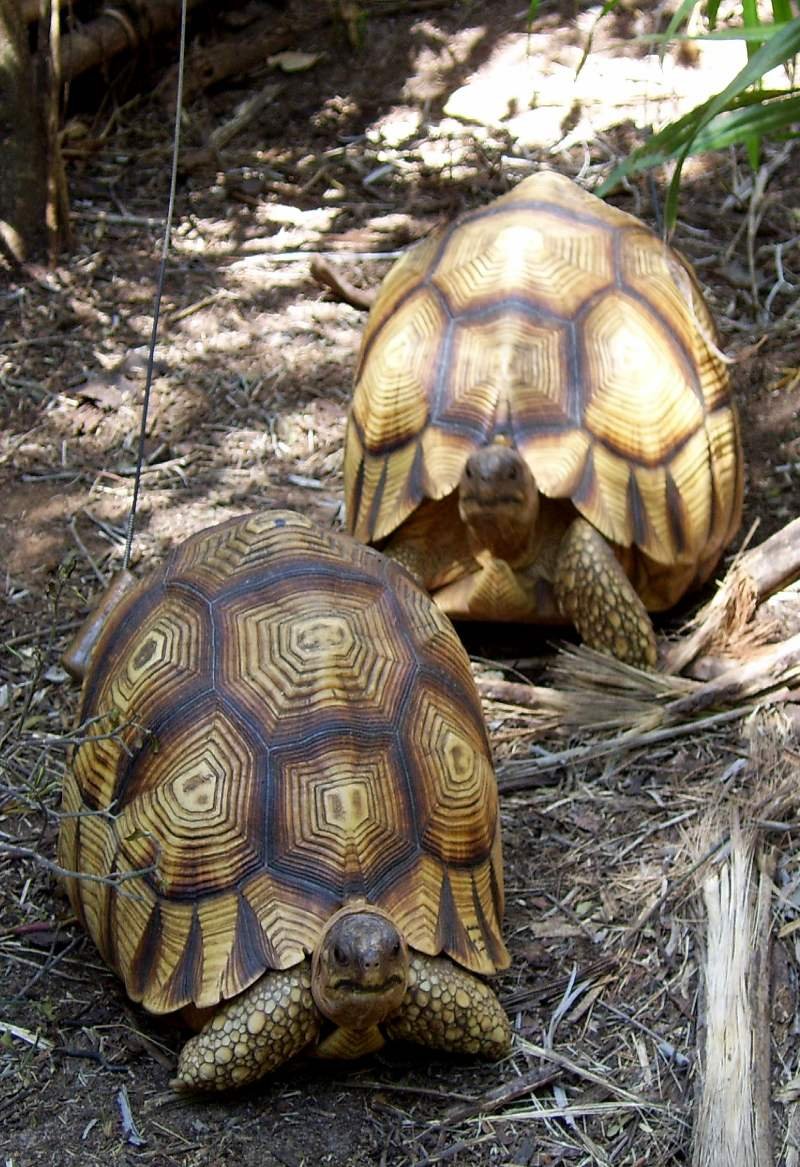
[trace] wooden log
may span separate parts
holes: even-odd
[[[666,705],[663,710],[664,720],[668,722],[689,718],[712,707],[734,705],[746,698],[769,689],[773,680],[775,684],[787,683],[786,676],[792,670],[800,667],[800,634],[769,648],[754,658],[744,662],[739,662],[690,693]]]
[[[735,821],[730,836],[730,857],[717,868],[706,869],[701,885],[701,947],[704,951],[701,1051],[697,1077],[699,1092],[691,1159],[692,1167],[765,1167],[774,1162],[769,1125],[770,1093],[768,996],[770,979],[769,912],[774,864],[766,853],[757,855],[758,841],[751,833],[746,836]],[[760,866],[763,877],[756,897],[753,890],[756,865]],[[713,819],[708,828],[715,832]]]
[[[106,62],[119,53],[137,49],[141,44],[167,29],[176,28],[180,22],[181,6],[180,0],[141,0],[137,11],[131,6],[105,8],[96,19],[72,31],[62,41],[62,81],[67,83],[86,71]],[[187,6],[190,11],[205,0],[187,0]]]
[[[352,39],[352,30],[357,26],[351,26],[341,4],[330,3],[326,0],[304,0],[290,5],[289,13],[277,19],[272,17],[250,24],[241,33],[212,45],[193,50],[187,58],[184,82],[184,100],[188,101],[200,92],[233,76],[238,76],[263,66],[267,58],[289,48],[297,48],[305,33],[337,21],[344,25]],[[399,13],[448,7],[453,0],[379,0],[378,4],[370,7],[365,36],[369,37],[369,24],[380,17],[386,17]],[[176,80],[174,68],[163,83],[163,95],[169,102],[174,91]]]
[[[199,93],[234,76],[238,76],[265,65],[268,57],[295,46],[305,32],[326,22],[322,15],[317,14],[291,20],[271,16],[248,25],[235,35],[206,46],[195,47],[187,54],[183,84],[183,101],[188,104]],[[177,66],[173,66],[166,74],[159,86],[159,94],[168,105],[172,105],[177,84]]]
[[[717,593],[699,614],[689,635],[670,645],[664,656],[664,669],[668,672],[681,672],[711,641],[734,642],[750,622],[759,603],[778,589],[789,584],[800,576],[800,517],[770,537],[757,547],[742,554],[733,564]]]

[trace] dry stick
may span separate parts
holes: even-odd
[[[605,741],[598,741],[541,757],[501,763],[497,768],[499,790],[504,793],[520,790],[541,784],[540,775],[554,768],[650,745],[721,725],[743,718],[753,711],[755,704],[749,704],[733,710],[729,710],[695,721],[634,734],[627,732]]]
[[[561,1070],[553,1065],[544,1069],[540,1068],[530,1071],[487,1091],[481,1095],[452,1107],[447,1110],[441,1120],[434,1122],[427,1127],[425,1134],[436,1133],[476,1116],[490,1114],[522,1096],[550,1083],[561,1076]]]
[[[477,678],[476,684],[481,696],[486,699],[521,707],[539,712],[554,714],[565,714],[569,700],[557,690],[538,686],[525,682],[514,682],[497,679]]]
[[[800,574],[800,517],[755,548],[741,555],[734,563],[717,593],[698,615],[694,629],[688,636],[670,646],[665,657],[666,671],[679,672],[693,660],[713,637],[731,623],[736,613],[749,616],[759,601]]]
[[[664,1104],[652,1102],[618,1085],[609,1078],[581,1065],[564,1054],[553,1049],[540,1046],[525,1039],[520,1039],[520,1048],[526,1055],[538,1057],[555,1065],[608,1091],[611,1095],[645,1109],[658,1110],[664,1109]]]
[[[343,276],[339,274],[329,262],[320,255],[316,255],[311,259],[310,272],[315,281],[322,286],[328,288],[337,300],[344,302],[360,310],[367,310],[371,308],[376,299],[377,289],[359,289]]]
[[[0,852],[13,859],[18,858],[32,860],[39,866],[63,879],[73,879],[107,885],[114,888],[118,894],[140,899],[132,893],[126,893],[120,887],[121,883],[159,872],[157,865],[117,873],[112,876],[98,876],[67,869],[48,859],[32,848],[13,845],[0,841]]]
[[[284,88],[282,84],[273,82],[268,84],[237,107],[233,117],[220,126],[209,135],[209,144],[212,151],[218,151],[223,149],[240,133],[259,117],[263,110],[279,96]]]

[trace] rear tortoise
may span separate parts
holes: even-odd
[[[446,1050],[498,1057],[510,1047],[510,1025],[493,991],[481,978],[509,965],[501,933],[503,886],[497,793],[487,737],[469,662],[449,622],[396,564],[344,536],[323,532],[298,514],[276,511],[245,516],[197,533],[173,550],[163,567],[116,603],[92,650],[83,686],[81,719],[89,727],[65,778],[59,857],[74,910],[132,998],[157,1014],[193,1007],[207,1024],[181,1051],[175,1087],[220,1090],[255,1080],[307,1047],[323,1057],[357,1057],[396,1037]]]
[[[391,269],[378,294],[363,337],[346,437],[344,476],[348,530],[360,540],[380,546],[408,568],[452,618],[573,623],[588,643],[639,665],[654,666],[657,647],[648,611],[662,611],[708,578],[740,523],[743,475],[740,439],[726,368],[714,342],[714,326],[690,266],[638,220],[585,192],[564,176],[540,171],[483,209],[468,213],[413,248]]]

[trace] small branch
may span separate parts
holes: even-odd
[[[156,865],[107,876],[99,876],[65,869],[33,849],[10,844],[0,841],[0,853],[4,854],[13,859],[28,859],[33,861],[39,866],[60,877],[104,884],[117,888],[124,882],[150,874],[156,873],[158,869]]]
[[[370,310],[376,298],[376,289],[362,289],[357,287],[336,271],[334,267],[320,255],[316,255],[311,259],[310,270],[312,276],[318,284],[329,289],[337,300],[348,304],[360,310]]]
[[[284,88],[281,84],[271,82],[238,106],[235,111],[233,117],[213,131],[209,137],[209,143],[212,151],[216,152],[224,148],[240,133],[257,118],[267,105],[271,104]]]
[[[642,733],[624,733],[607,740],[594,741],[587,744],[544,756],[515,760],[500,764],[497,768],[499,789],[503,794],[541,785],[540,775],[548,770],[590,759],[596,759],[617,752],[623,752],[707,730],[746,717],[755,707],[752,703],[733,710],[729,710],[694,721],[656,729]]]
[[[475,1098],[448,1109],[442,1119],[426,1127],[426,1134],[435,1133],[456,1125],[472,1117],[493,1113],[507,1104],[552,1082],[561,1076],[561,1069],[554,1066],[529,1071],[494,1088]]]
[[[22,1041],[38,1049],[49,1051],[54,1048],[53,1042],[43,1037],[39,1034],[11,1023],[0,1020],[0,1035],[7,1035],[12,1038]]]
[[[520,1048],[526,1055],[540,1058],[606,1090],[610,1095],[644,1109],[663,1110],[663,1104],[649,1101],[618,1085],[610,1079],[576,1062],[564,1054],[552,1049],[540,1046],[525,1039],[520,1039]]]

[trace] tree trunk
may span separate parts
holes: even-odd
[[[0,172],[0,253],[15,264],[46,257],[48,242],[47,221],[48,179],[46,133],[35,83],[35,77],[19,0],[0,0],[0,151],[4,160]]]

